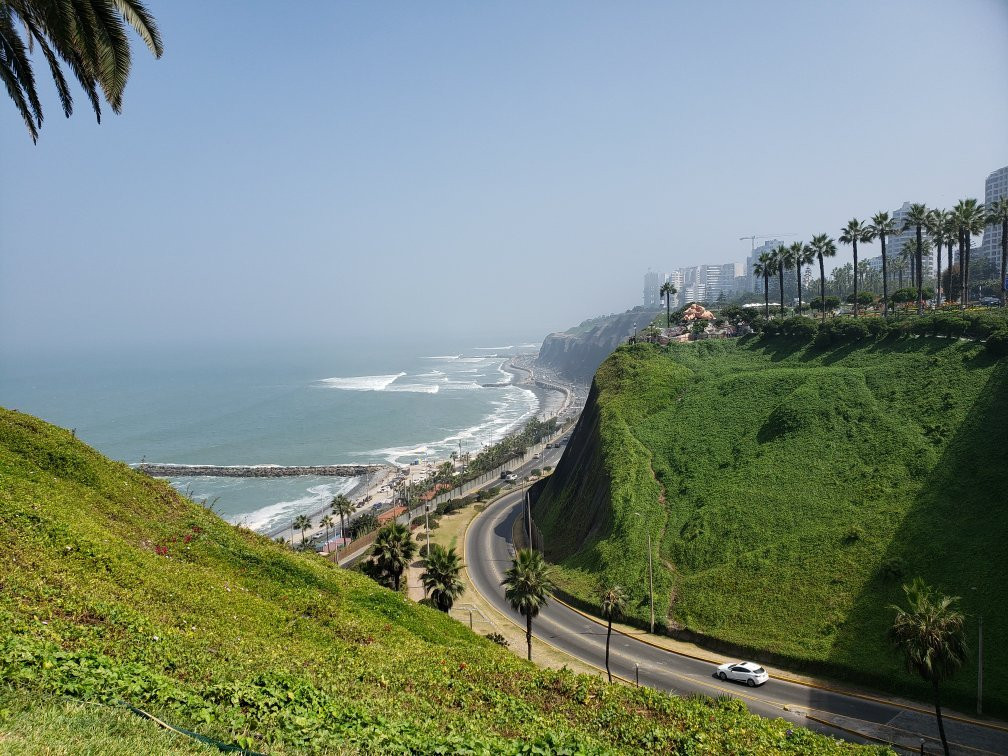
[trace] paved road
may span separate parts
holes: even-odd
[[[694,692],[714,696],[724,693],[743,699],[752,712],[768,717],[782,717],[801,725],[856,742],[867,742],[857,735],[807,719],[805,713],[869,734],[873,725],[898,727],[907,734],[904,742],[919,741],[918,732],[937,737],[935,717],[896,705],[774,679],[757,689],[717,680],[711,663],[668,651],[614,631],[611,646],[612,673],[632,682],[639,671],[640,684],[684,694]],[[522,515],[521,491],[502,497],[474,520],[466,534],[465,561],[473,585],[494,607],[524,628],[524,618],[512,610],[504,598],[501,583],[504,571],[511,565],[514,551],[511,541],[513,522]],[[540,613],[534,623],[534,637],[596,667],[604,668],[606,627],[553,600]],[[971,744],[962,753],[1008,753],[1008,734],[953,721],[945,721],[950,741]],[[555,465],[559,453],[550,449],[542,463]]]

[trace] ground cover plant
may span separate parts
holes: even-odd
[[[20,413],[0,409],[0,747],[29,752],[42,741],[49,752],[129,752],[134,743],[150,741],[150,752],[206,752],[199,743],[152,736],[151,723],[124,712],[123,702],[139,707],[170,723],[220,742],[266,752],[396,753],[401,752],[528,753],[664,752],[835,753],[857,750],[782,722],[751,717],[739,701],[683,700],[658,692],[604,683],[600,678],[537,668],[438,611],[424,607],[311,554],[297,553],[221,520],[167,486],[106,459],[64,431]]]
[[[950,703],[968,710],[975,706],[977,618],[983,614],[986,670],[998,669],[1008,663],[1008,623],[1003,576],[1008,573],[1006,492],[1008,484],[1008,363],[995,340],[1005,319],[940,315],[888,323],[845,319],[810,328],[808,318],[784,320],[757,337],[663,346],[644,344],[620,348],[599,368],[588,404],[568,450],[534,509],[557,584],[577,602],[595,608],[599,580],[622,585],[628,592],[627,614],[642,626],[648,615],[646,534],[655,542],[655,610],[665,631],[698,635],[713,646],[747,649],[761,658],[928,699],[929,691],[905,671],[885,639],[902,583],[919,576],[945,594],[961,596],[971,652],[962,670],[944,687]],[[1008,681],[986,677],[984,712],[1008,713]]]

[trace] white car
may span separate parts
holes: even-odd
[[[723,681],[729,680],[746,683],[751,688],[767,683],[769,677],[765,669],[752,662],[735,662],[720,665],[717,669],[717,677]]]

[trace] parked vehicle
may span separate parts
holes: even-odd
[[[723,681],[731,680],[737,682],[742,682],[752,688],[766,683],[770,677],[764,668],[753,662],[735,662],[720,665],[717,669],[717,677]]]

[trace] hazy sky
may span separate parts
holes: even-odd
[[[148,0],[165,39],[165,56],[156,62],[134,38],[135,61],[121,117],[108,114],[98,126],[78,89],[74,117],[63,118],[43,64],[45,120],[38,146],[32,144],[12,103],[0,97],[0,340],[7,343],[206,343],[228,338],[264,343],[412,333],[538,335],[638,303],[645,269],[745,259],[744,234],[836,232],[849,217],[897,207],[906,199],[947,206],[962,196],[983,196],[983,178],[1008,162],[1008,2],[1004,0],[851,0],[844,2],[308,2],[287,14],[268,2]]]

